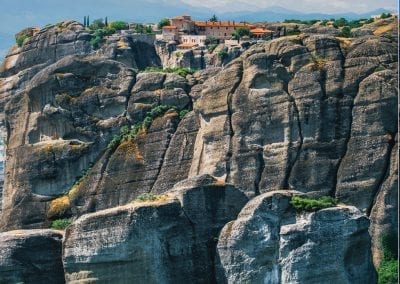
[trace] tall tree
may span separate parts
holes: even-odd
[[[212,22],[217,22],[218,20],[217,16],[215,14],[208,20]]]

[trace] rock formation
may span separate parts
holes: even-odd
[[[321,34],[321,28],[301,27],[303,33],[235,48],[220,46],[211,54],[202,55],[206,69],[187,75],[163,72],[144,72],[145,67],[160,66],[171,60],[179,67],[199,58],[189,50],[180,61],[168,56],[176,53],[170,45],[163,46],[153,45],[151,37],[120,32],[106,38],[95,51],[90,43],[91,35],[80,23],[68,21],[39,30],[28,30],[29,37],[22,46],[11,49],[0,70],[0,132],[6,145],[4,187],[0,194],[2,205],[0,214],[0,250],[7,249],[7,256],[0,259],[0,280],[21,281],[37,267],[58,272],[61,253],[57,251],[60,235],[52,231],[35,231],[47,228],[56,218],[73,220],[65,235],[62,255],[66,282],[169,283],[180,282],[211,283],[320,283],[328,278],[331,283],[375,283],[376,270],[383,257],[381,239],[384,234],[398,235],[397,224],[398,144],[397,111],[398,81],[397,26],[385,19],[385,28],[370,25],[356,38],[339,38],[335,33]],[[56,243],[41,253],[54,260],[53,269],[24,254],[29,261],[15,266],[12,252],[20,249],[14,243],[29,243],[36,247],[42,240]],[[312,212],[297,212],[289,201],[293,195],[313,197],[334,196],[340,205]],[[49,281],[56,283],[65,281],[61,272]],[[225,61],[215,57],[221,50],[228,54]],[[32,229],[19,234],[20,229]]]

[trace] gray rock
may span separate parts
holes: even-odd
[[[185,282],[202,283],[210,283],[214,281],[213,264],[215,253],[216,239],[219,231],[225,223],[235,218],[248,199],[242,193],[229,185],[223,185],[210,176],[202,176],[178,184],[171,193],[161,196],[161,200],[150,202],[142,202],[137,201],[131,204],[82,216],[67,229],[63,250],[64,267],[66,272],[67,283],[91,281],[121,283],[181,283]]]
[[[294,209],[289,203],[291,195],[299,193],[291,191],[276,191],[261,195],[253,199],[244,207],[236,220],[228,223],[221,232],[217,248],[217,275],[219,283],[375,283],[376,277],[370,250],[370,239],[368,233],[369,220],[354,207],[337,207],[329,208],[310,213],[296,213]]]
[[[0,283],[65,283],[64,278],[64,274],[62,260],[62,241],[63,235],[61,232],[52,230],[19,230],[0,233]]]

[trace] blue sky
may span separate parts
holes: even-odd
[[[157,21],[160,17],[183,13],[198,13],[198,17],[209,15],[215,13],[245,11],[256,11],[273,6],[279,6],[283,8],[307,13],[316,12],[330,13],[349,12],[361,13],[380,8],[386,8],[390,10],[397,10],[397,0],[391,0],[284,0],[209,0],[68,0],[0,0],[0,60],[15,41],[14,34],[25,27],[34,26],[41,27],[50,23],[55,23],[67,19],[75,19],[83,22],[83,15],[90,15],[92,19],[108,16],[109,20],[118,19],[130,21]]]

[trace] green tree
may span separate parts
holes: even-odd
[[[346,26],[342,28],[340,33],[339,34],[340,37],[344,37],[347,38],[351,37],[351,31],[350,27]]]
[[[239,39],[245,36],[250,36],[250,32],[249,29],[241,27],[236,29],[235,29],[234,33],[232,35],[234,39],[239,40],[241,40]]]
[[[170,25],[170,20],[167,18],[163,18],[163,20],[162,18],[158,24],[158,28],[161,29],[165,26]]]
[[[218,20],[217,16],[215,14],[208,20],[212,22],[217,22]]]
[[[95,30],[100,29],[106,26],[105,25],[103,22],[103,19],[101,18],[99,19],[94,20],[90,26],[89,25],[90,29]]]
[[[111,22],[109,26],[111,27],[109,28],[112,28],[116,30],[124,30],[128,29],[128,23],[127,23],[123,21],[113,21],[115,22]]]

